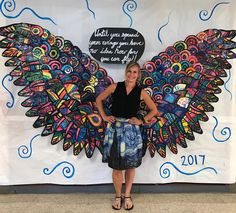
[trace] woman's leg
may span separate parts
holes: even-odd
[[[113,203],[113,207],[118,208],[116,209],[120,209],[121,202],[121,198],[116,199],[118,198],[117,197],[121,197],[122,185],[123,181],[123,177],[122,170],[117,170],[113,169],[112,177],[113,181],[114,189],[115,187],[116,197],[116,198]]]
[[[113,169],[112,177],[113,181],[114,189],[115,187],[116,196],[121,196],[122,185],[123,181],[123,177],[122,170],[117,170]]]
[[[135,170],[134,168],[132,169],[127,169],[125,172],[125,181],[126,187],[124,196],[126,197],[125,200],[125,208],[128,209],[132,208],[133,204],[131,198],[130,199],[131,195],[131,190],[135,175]]]
[[[125,192],[125,196],[128,197],[130,196],[131,190],[135,175],[135,169],[133,168],[131,169],[127,169],[125,172],[125,181],[126,187]]]

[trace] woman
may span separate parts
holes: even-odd
[[[104,143],[103,162],[108,162],[109,167],[113,168],[112,178],[116,194],[112,207],[117,210],[121,209],[122,201],[121,191],[122,189],[123,177],[122,170],[125,170],[125,180],[124,207],[127,210],[131,210],[134,206],[130,195],[135,173],[135,168],[141,165],[142,155],[142,138],[139,126],[150,121],[157,113],[156,106],[146,91],[140,88],[137,83],[141,74],[140,65],[136,62],[130,62],[127,66],[125,72],[125,81],[112,84],[97,97],[96,101],[98,109],[104,121],[108,122],[105,137]],[[139,108],[140,100],[143,100],[149,109],[149,113],[142,119],[137,118],[137,113]],[[107,99],[112,94],[112,102],[111,111],[112,115],[107,115],[104,110],[103,105],[103,101]]]

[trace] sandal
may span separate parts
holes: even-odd
[[[125,210],[132,210],[134,207],[133,202],[131,197],[124,197],[124,206]],[[128,202],[132,202],[132,206],[130,208],[126,208],[127,201]]]
[[[122,197],[120,196],[116,196],[113,202],[112,207],[114,210],[120,210],[122,206]],[[116,204],[115,206],[113,205]],[[119,208],[117,207],[120,206]]]

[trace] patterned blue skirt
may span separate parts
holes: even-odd
[[[123,170],[137,167],[141,165],[142,159],[142,148],[143,144],[140,129],[138,125],[129,124],[127,119],[121,118],[116,118],[116,122],[112,123],[108,123],[105,133],[105,137],[103,147],[103,157],[102,162],[108,162],[109,167],[119,170]]]

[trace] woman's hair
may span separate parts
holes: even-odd
[[[125,75],[126,75],[130,68],[136,66],[140,69],[139,70],[138,76],[139,74],[138,80],[140,80],[141,76],[141,68],[138,62],[134,61],[130,61],[127,65],[125,71]]]

